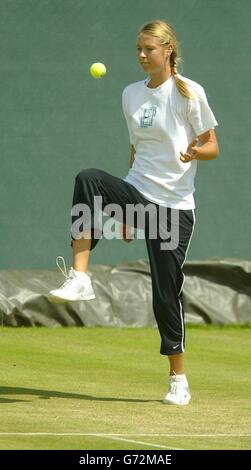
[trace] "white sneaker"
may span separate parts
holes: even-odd
[[[80,273],[76,274],[72,267],[67,274],[64,258],[63,259],[60,255],[56,260],[57,265],[67,280],[57,289],[50,291],[48,297],[51,302],[74,301],[88,300],[95,299],[95,295],[93,290],[92,283],[90,277],[87,273]],[[59,259],[63,260],[64,268],[63,270],[59,264]]]
[[[164,405],[165,404],[176,405],[187,405],[189,402],[191,398],[190,392],[189,390],[189,386],[185,375],[175,375],[169,377],[169,388],[167,393],[163,400]]]

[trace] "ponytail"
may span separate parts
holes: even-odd
[[[179,60],[180,60],[177,56],[177,47],[176,50],[174,49],[170,57],[170,62],[172,74],[174,77],[177,88],[181,95],[187,98],[193,98],[194,96],[188,84],[178,77],[178,73],[177,69]]]

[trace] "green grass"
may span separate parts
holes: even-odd
[[[194,449],[251,449],[250,418],[250,329],[231,327],[187,327],[186,369],[192,393],[192,401],[188,407],[164,406],[161,401],[166,391],[168,370],[167,358],[159,355],[159,335],[157,329],[69,328],[11,328],[1,327],[0,332],[0,362],[1,372],[0,395],[0,449],[158,449],[171,448]]]

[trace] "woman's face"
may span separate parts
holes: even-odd
[[[159,73],[166,69],[167,64],[169,64],[168,58],[170,54],[172,49],[172,45],[165,46],[161,45],[157,38],[148,34],[141,33],[138,38],[137,48],[138,54],[138,59],[140,64],[143,68],[146,73],[150,74],[154,74]]]

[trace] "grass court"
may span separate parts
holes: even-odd
[[[182,407],[163,405],[162,400],[167,388],[168,360],[159,354],[159,334],[156,328],[87,328],[83,327],[37,328],[0,328],[0,356],[1,368],[0,401],[1,414],[0,429],[0,449],[80,449],[84,450],[125,449],[137,450],[148,449],[251,449],[250,393],[251,385],[250,363],[250,326],[238,327],[194,326],[187,326],[186,370],[192,393],[190,405]]]

